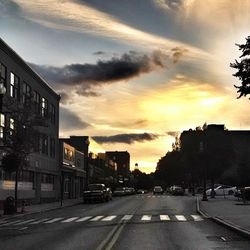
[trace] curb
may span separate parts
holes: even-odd
[[[245,238],[250,239],[250,232],[247,230],[243,228],[228,221],[226,221],[219,217],[215,216],[211,216],[205,212],[200,209],[200,202],[197,196],[196,203],[196,209],[198,213],[204,217],[209,219],[214,222],[216,222],[216,223],[224,226],[234,231],[239,234]]]
[[[83,203],[79,201],[79,202],[72,204],[61,206],[60,205],[56,207],[48,208],[38,211],[25,212],[23,213],[11,215],[0,215],[0,221],[2,221],[12,218],[17,218],[22,217],[28,215],[41,213],[49,211],[51,211],[64,208],[66,207],[70,207],[81,204]]]

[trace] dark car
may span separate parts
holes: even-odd
[[[164,192],[163,188],[160,186],[155,186],[153,190],[153,194],[163,194]]]
[[[109,201],[111,198],[112,197],[110,192],[112,192],[103,184],[90,184],[87,189],[83,193],[83,202],[100,201],[100,202]]]
[[[173,195],[184,195],[185,191],[181,186],[173,185],[175,186],[171,186],[170,189],[170,193]]]

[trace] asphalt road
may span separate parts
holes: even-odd
[[[151,194],[143,194],[116,198],[107,203],[83,204],[72,207],[54,210],[49,212],[32,215],[0,221],[0,250],[38,250],[42,249],[47,250],[57,250],[62,249],[69,250],[73,249],[86,250],[106,250],[110,249],[119,250],[187,250],[208,250],[206,249],[223,250],[241,249],[250,250],[250,242],[233,232],[197,214],[194,197],[180,196],[175,197],[164,195],[154,196]]]

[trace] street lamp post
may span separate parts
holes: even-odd
[[[89,146],[90,142],[88,137],[85,142],[86,145],[85,156],[86,172],[86,188],[88,187],[89,183],[89,152],[88,154],[89,148]]]
[[[205,166],[206,162],[203,166],[203,194],[202,201],[208,201],[206,191],[206,168]],[[199,147],[200,153],[202,153],[204,152],[204,147],[203,142],[200,142],[200,149]]]

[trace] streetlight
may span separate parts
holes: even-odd
[[[208,201],[206,191],[206,168],[205,166],[206,162],[203,166],[203,194],[202,201]],[[203,142],[200,142],[200,148],[199,146],[200,153],[203,153],[204,151],[204,147]]]
[[[3,96],[5,95],[6,91],[6,87],[5,87],[3,79],[0,79],[0,112],[2,112],[3,100]]]

